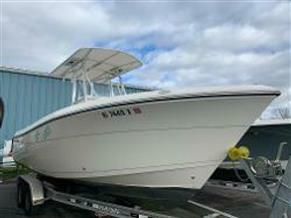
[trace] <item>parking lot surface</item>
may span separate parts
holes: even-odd
[[[196,194],[192,200],[202,203],[214,208],[228,213],[235,216],[243,218],[249,218],[253,217],[260,218],[264,218],[269,216],[270,210],[264,203],[262,199],[258,193],[251,193],[214,187],[208,187],[206,186]],[[16,186],[14,182],[0,184],[0,218],[22,218],[26,217],[23,211],[16,206]],[[37,214],[30,217],[49,218],[67,218],[96,217],[93,212],[86,211],[54,202],[48,201]],[[206,211],[202,211],[189,204],[182,207],[177,207],[167,208],[167,213],[173,215],[180,217],[200,217]]]

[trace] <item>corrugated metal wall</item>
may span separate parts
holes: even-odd
[[[11,70],[0,69],[0,96],[4,102],[4,118],[2,126],[0,130],[0,148],[3,146],[4,140],[8,140],[12,138],[14,134],[17,130],[21,129],[49,113],[63,107],[70,105],[71,101],[71,81],[64,81],[60,79],[51,77],[25,73],[18,70],[13,71]],[[95,86],[98,94],[103,95],[108,95],[109,89],[107,85],[97,84]],[[144,89],[132,88],[127,88],[128,93],[144,91]]]

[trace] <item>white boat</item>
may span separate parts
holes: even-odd
[[[282,168],[285,170],[287,166],[289,156],[291,155],[291,118],[287,119],[275,119],[263,120],[259,119],[254,122],[247,131],[241,138],[237,144],[237,146],[244,146],[249,149],[251,158],[264,157],[271,161],[280,161]],[[246,175],[245,171],[239,161],[231,161],[228,157],[219,167],[212,176],[211,179],[217,180],[236,181],[240,181],[237,175],[237,171],[244,179]]]
[[[12,141],[10,140],[4,142],[4,146],[2,150],[0,150],[0,157],[2,160],[0,162],[2,167],[15,167],[15,163],[12,156],[10,152],[11,152]]]
[[[287,119],[282,119],[260,120],[256,120],[243,137],[239,141],[238,145],[243,145],[248,147],[251,153],[251,157],[263,156],[271,160],[275,160],[280,157],[281,162],[284,168],[286,168],[289,156],[291,153],[291,118]],[[278,152],[282,154],[278,156]]]
[[[73,83],[72,105],[50,114],[22,130],[17,132],[13,140],[13,156],[16,161],[30,168],[40,174],[54,178],[71,179],[96,183],[144,187],[177,187],[199,189],[203,186],[213,172],[224,159],[229,148],[237,143],[240,138],[261,113],[280,92],[273,88],[262,86],[241,86],[159,91],[152,91],[127,95],[123,85],[118,86],[114,90],[120,95],[114,95],[114,91],[110,80],[142,65],[135,57],[123,52],[109,49],[91,48],[81,48],[55,70],[51,74],[61,77],[71,79]],[[92,82],[110,82],[111,97],[99,97],[94,91],[94,86]]]

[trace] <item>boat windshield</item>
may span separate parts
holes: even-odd
[[[99,97],[98,93],[95,88],[96,88],[96,84],[94,82],[84,79],[86,80],[72,80],[73,87],[72,90],[72,104],[74,104],[78,103],[82,101],[91,100],[95,99]],[[110,80],[106,83],[108,83],[109,97],[112,97],[118,95],[124,95],[128,94],[126,92],[125,85],[123,84],[121,76],[118,76],[118,82],[114,83]]]

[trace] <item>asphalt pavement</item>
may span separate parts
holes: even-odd
[[[94,217],[96,218],[92,212],[88,212],[83,210],[68,206],[55,202],[48,201],[34,216],[30,216],[31,218],[35,217],[40,218],[80,218],[87,217],[89,218]],[[16,201],[16,184],[11,182],[7,183],[0,184],[0,218],[27,218],[24,213],[22,209],[17,208]]]

